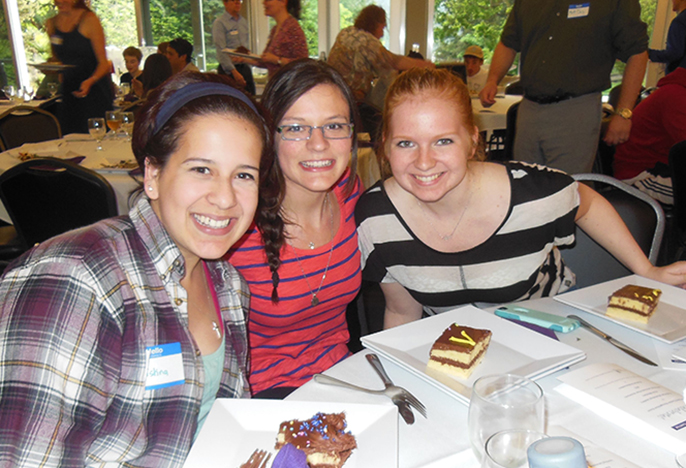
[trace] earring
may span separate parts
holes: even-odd
[[[152,191],[154,189],[152,187],[148,186],[147,189],[148,191]]]

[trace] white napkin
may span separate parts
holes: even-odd
[[[39,156],[51,156],[55,155],[60,152],[60,144],[59,140],[53,140],[51,141],[42,142],[36,143],[26,143],[20,147],[16,148],[13,152],[16,154],[21,153],[26,153],[35,154]]]

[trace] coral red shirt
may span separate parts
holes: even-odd
[[[345,185],[350,175],[346,172],[333,191],[340,208],[340,226],[334,238],[330,264],[318,295],[320,303],[312,307],[312,290],[317,291],[329,258],[331,242],[313,250],[296,250],[300,265],[295,257],[293,248],[287,243],[281,254],[282,266],[278,269],[280,280],[278,290],[280,301],[276,305],[271,302],[272,285],[271,276],[259,232],[254,225],[229,253],[229,261],[245,277],[251,292],[249,324],[249,336],[251,367],[249,377],[252,394],[271,388],[287,386],[297,387],[310,380],[313,375],[329,368],[349,355],[347,344],[349,337],[346,319],[346,308],[358,293],[361,282],[360,258],[354,216],[355,205],[361,194],[361,185],[358,178],[351,195],[345,196]],[[309,287],[303,276],[303,271],[308,275]]]

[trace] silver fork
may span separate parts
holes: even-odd
[[[315,374],[313,378],[314,381],[321,384],[335,385],[375,395],[384,395],[390,398],[394,401],[398,399],[414,407],[420,414],[426,418],[426,407],[409,392],[401,387],[398,387],[393,385],[387,386],[382,390],[374,390],[362,387],[322,374]]]
[[[411,393],[402,387],[396,386],[387,374],[380,361],[377,355],[373,353],[370,353],[365,356],[369,362],[381,378],[385,386],[385,394],[392,398],[400,398],[417,410],[422,416],[426,418],[426,407]]]
[[[256,449],[245,463],[241,464],[239,468],[266,468],[267,463],[271,456],[271,453],[264,450]]]

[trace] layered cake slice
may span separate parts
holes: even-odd
[[[492,334],[490,330],[478,329],[459,325],[455,323],[448,327],[432,346],[427,367],[442,372],[465,379],[470,376],[474,368],[478,366],[482,360],[490,343]]]
[[[306,455],[309,468],[338,468],[342,467],[351,454],[353,449],[357,447],[355,438],[350,432],[345,430],[347,426],[344,413],[333,414],[329,413],[318,413],[310,419],[302,421],[298,420],[283,421],[280,426],[275,448],[279,449],[286,444],[290,444],[303,451]]]
[[[606,315],[615,318],[634,321],[646,324],[655,311],[662,293],[661,290],[643,287],[635,285],[627,285],[613,293],[610,297],[608,306],[606,311]]]

